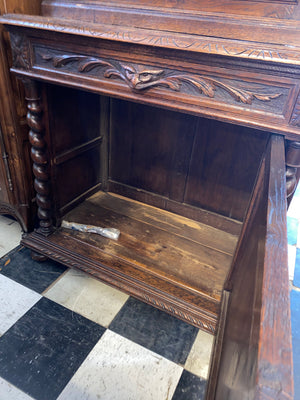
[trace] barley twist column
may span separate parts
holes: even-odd
[[[294,192],[296,188],[297,184],[297,170],[300,166],[300,142],[294,141],[287,141],[286,144],[286,180],[287,194],[287,198],[289,198]]]
[[[52,207],[50,193],[50,175],[49,160],[46,143],[44,137],[44,128],[42,114],[43,114],[42,105],[38,90],[38,86],[36,82],[32,80],[24,80],[25,93],[27,104],[27,122],[30,129],[29,134],[29,138],[31,145],[31,157],[33,161],[33,172],[35,177],[34,186],[36,193],[36,200],[38,207],[39,226],[36,230],[45,236],[47,236],[53,232],[52,217]]]

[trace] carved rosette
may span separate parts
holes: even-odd
[[[35,178],[34,183],[34,187],[37,193],[36,198],[38,209],[39,227],[37,231],[45,236],[47,236],[53,232],[52,217],[52,207],[50,195],[50,181],[49,164],[46,143],[44,137],[44,129],[42,117],[43,110],[40,98],[38,92],[37,84],[33,81],[29,80],[24,80],[25,92],[28,112],[27,113],[27,122],[30,129],[29,134],[29,138],[31,145],[31,157],[33,161],[33,171]]]
[[[27,37],[23,35],[21,35],[17,33],[11,33],[10,35],[11,45],[13,60],[13,66],[17,68],[25,69],[29,69],[30,65],[30,55],[29,42]]]
[[[300,166],[300,142],[293,141],[295,142],[288,141],[286,147],[286,179],[287,195],[288,199],[294,192],[296,188],[297,184],[297,170]]]

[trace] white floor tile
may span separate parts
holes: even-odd
[[[294,277],[295,264],[296,260],[296,246],[288,245],[288,262],[289,276],[289,280],[292,281]]]
[[[5,217],[5,216],[0,214],[0,224],[10,225],[9,224],[9,222],[13,221],[9,218]]]
[[[4,334],[11,326],[33,306],[41,297],[39,294],[29,289],[10,279],[3,275],[0,275],[0,305],[1,303],[0,312],[0,336]]]
[[[20,244],[20,243],[22,232],[21,226],[17,222],[5,217],[4,218],[1,214],[0,223],[0,257],[4,256],[7,253]]]
[[[108,326],[124,304],[128,298],[128,296],[120,291],[110,287],[80,271],[76,270],[70,270],[44,294],[44,296],[94,321],[106,327]]]
[[[3,400],[34,400],[33,398],[18,389],[0,377],[0,399]]]
[[[183,369],[174,363],[108,330],[107,330],[80,367],[66,387],[58,398],[58,400],[94,400],[98,399],[105,400],[169,400],[172,398]]]
[[[209,370],[210,360],[212,350],[214,342],[214,336],[208,333],[203,331],[199,331],[189,355],[185,364],[185,369],[194,374],[200,377],[207,379]]]
[[[290,217],[295,218],[299,220],[300,220],[300,197],[299,195],[295,196],[295,194],[288,209],[287,215]],[[300,185],[299,186],[300,188]]]

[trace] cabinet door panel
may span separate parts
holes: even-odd
[[[211,373],[212,377],[208,394],[209,399],[223,400],[252,399],[293,399],[292,364],[289,289],[287,257],[286,209],[285,182],[284,141],[282,137],[274,135],[271,139],[257,179],[256,185],[233,262],[233,266],[228,278],[223,297],[223,308],[227,310],[221,318]],[[216,391],[214,392],[214,379],[216,375]]]

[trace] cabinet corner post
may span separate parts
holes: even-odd
[[[47,145],[44,136],[43,111],[42,102],[40,96],[38,83],[34,80],[30,79],[24,79],[23,81],[25,89],[25,96],[27,104],[27,123],[30,129],[29,132],[29,139],[31,146],[31,157],[33,162],[34,186],[36,193],[36,200],[38,208],[37,214],[39,219],[39,225],[37,229],[38,232],[45,236],[50,235],[54,229],[52,221],[52,208],[51,195],[50,172],[50,168],[49,155],[47,149]]]

